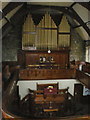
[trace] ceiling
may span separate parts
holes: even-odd
[[[55,6],[67,6],[65,7],[69,6],[68,7],[73,3],[75,2],[28,2],[28,4],[38,5],[42,5]]]
[[[1,24],[0,28],[3,28],[3,36],[5,36],[9,31],[11,26],[12,28],[12,25],[16,25],[18,23],[22,24],[21,23],[20,21],[25,19],[23,18],[25,18],[27,13],[28,13],[28,11],[37,11],[41,9],[47,9],[47,8],[56,10],[65,14],[66,14],[67,17],[70,25],[79,33],[83,40],[90,40],[90,17],[89,19],[90,11],[90,2],[79,2],[79,3],[72,1],[74,0],[69,0],[69,2],[58,2],[59,0],[56,3],[55,0],[46,0],[44,3],[43,0],[41,1],[43,2],[38,2],[36,1],[35,3],[35,0],[31,0],[30,2],[2,2],[2,7],[1,14],[2,12],[2,17],[0,21],[1,22],[3,23]],[[28,10],[27,11],[27,6],[28,6]]]

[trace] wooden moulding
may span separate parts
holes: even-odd
[[[84,85],[90,89],[90,74],[86,73],[82,71],[76,70],[76,79],[83,83]]]
[[[75,73],[74,69],[28,69],[30,70],[26,69],[23,69],[19,71],[19,79],[22,80],[41,80],[39,79],[43,80],[47,79],[45,80],[50,79],[71,79],[75,78]]]

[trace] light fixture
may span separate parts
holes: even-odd
[[[48,53],[51,53],[51,50],[48,50]]]

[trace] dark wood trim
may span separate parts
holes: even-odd
[[[10,22],[7,17],[4,17],[7,22]]]
[[[76,70],[76,79],[78,80],[88,88],[90,89],[90,76],[84,72],[82,71]]]
[[[72,9],[72,14],[74,15],[74,19],[75,17],[78,23],[79,22],[81,26],[85,29],[89,36],[90,36],[90,30],[87,26],[83,21],[80,16],[76,13],[76,12],[72,7],[71,11]]]
[[[18,22],[19,23],[19,25],[23,23],[25,15],[26,17],[27,12],[24,5],[10,18],[10,22],[8,22],[2,27],[2,38],[6,36],[12,28],[15,28]],[[20,22],[21,20],[22,22]],[[22,14],[22,13],[24,13]],[[20,23],[19,22],[20,22]],[[13,27],[14,26],[14,27]]]
[[[83,25],[79,25],[72,28],[77,28],[82,26]],[[84,22],[87,26],[88,23],[90,23],[90,21]]]
[[[71,48],[71,26],[70,29],[70,43],[69,47]]]
[[[33,13],[31,12],[36,12],[36,10],[39,14],[41,12],[39,10],[46,8],[44,9],[48,8],[51,9],[55,10],[53,9],[61,10],[61,11],[65,9],[66,8],[70,8],[68,7],[58,6],[54,6],[42,5],[35,5],[31,4],[33,5],[27,5],[28,10],[32,10],[29,12]],[[45,14],[45,11],[44,12]],[[58,10],[58,12],[59,12],[59,11]],[[60,12],[60,14],[61,14],[61,13]]]
[[[77,2],[75,2],[71,4],[69,8],[69,9],[73,7],[76,3]]]
[[[11,2],[8,4],[7,5],[2,11],[3,11],[3,15],[2,18],[8,14],[9,12],[17,7],[22,4],[24,4],[24,2]]]
[[[82,26],[83,25],[79,25],[72,28],[77,28]]]
[[[65,7],[51,6],[35,5],[32,5],[28,6],[30,11],[36,10],[36,11],[41,12],[39,11],[38,10],[46,8],[50,7],[49,8],[51,9],[59,11],[57,12],[61,11],[66,14],[70,16],[78,22],[81,24],[79,25],[82,25],[84,29],[85,29],[89,36],[90,36],[90,30],[89,29],[83,21],[79,16],[74,10],[73,8]]]
[[[33,53],[43,53],[41,52],[45,53],[48,53],[48,50],[30,50],[32,51],[28,50],[21,50],[18,52],[22,52],[26,53],[24,52]],[[58,50],[51,50],[51,54],[53,52],[59,53],[60,52],[70,52],[70,48],[68,47],[62,47]]]
[[[58,6],[54,6],[40,5],[27,5],[28,11],[30,11],[30,13],[38,11],[36,12],[39,13],[40,13],[41,9],[47,9],[48,8],[52,10],[57,10],[58,14],[61,10],[61,12],[68,13],[69,16],[68,8],[69,10],[69,7],[64,7]],[[42,12],[43,12],[43,11],[42,10]],[[45,14],[45,11],[44,12]],[[61,13],[60,12],[60,14],[61,14]]]
[[[78,2],[78,3],[90,11],[90,1],[88,2]]]
[[[59,25],[57,28],[57,49],[59,45],[59,43],[58,45],[59,41]]]
[[[70,34],[70,32],[58,32],[59,36],[61,34]]]
[[[1,19],[3,19],[4,18],[7,22],[8,23],[12,25],[11,21],[5,16],[4,17],[4,13],[0,11]]]
[[[40,27],[35,28],[37,29],[41,29],[52,30],[57,30],[57,28],[52,28]]]

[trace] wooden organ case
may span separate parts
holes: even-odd
[[[73,78],[75,77],[74,72],[74,70],[69,68],[69,54],[70,50],[68,49],[63,48],[63,49],[55,51],[50,51],[50,53],[47,52],[49,51],[20,51],[18,55],[18,61],[20,65],[24,67],[24,69],[20,69],[19,76],[20,78],[18,79],[23,80],[31,80],[38,79],[36,80],[43,79],[58,79],[63,78],[61,79],[66,78]]]
[[[69,54],[70,50],[66,49],[60,49],[62,50],[54,51],[20,51],[22,52],[18,54],[21,55],[17,58],[19,58],[19,64],[20,64],[24,67],[20,69],[19,74],[19,79],[24,81],[27,80],[45,80],[66,79],[75,78],[75,73],[74,69],[70,69],[69,62]],[[43,90],[38,90],[38,83],[37,85],[37,89],[33,98],[34,98],[32,106],[35,106],[33,107],[32,107],[34,112],[33,116],[35,117],[39,116],[52,117],[58,116],[57,115],[60,111],[60,115],[64,116],[63,115],[65,111],[66,112],[67,109],[66,108],[68,96],[68,88],[60,90],[56,87],[51,90],[55,90],[51,93],[53,94],[47,94],[49,90],[47,86],[45,90],[45,85]],[[62,91],[66,91],[65,93]],[[49,84],[48,85],[50,88]]]

